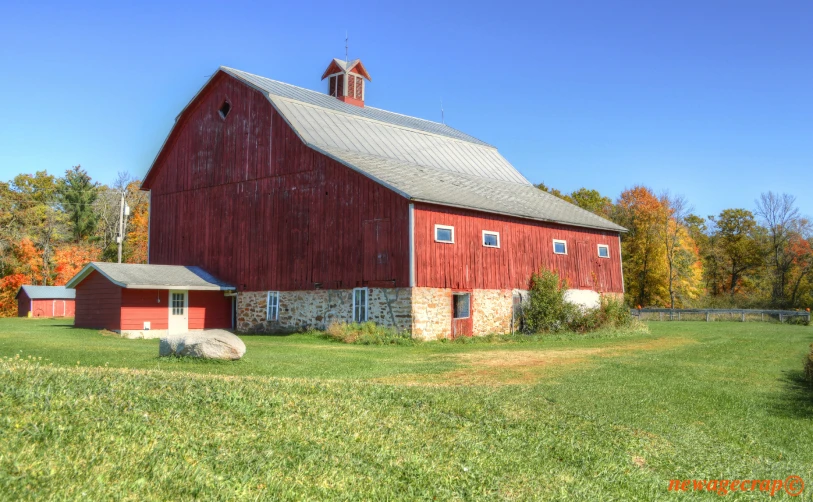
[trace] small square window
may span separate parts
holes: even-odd
[[[598,256],[602,258],[609,258],[610,256],[609,246],[600,244],[598,246]]]
[[[484,230],[482,236],[483,234],[483,247],[489,247],[500,248],[500,235],[498,232],[488,231]]]
[[[269,291],[267,295],[267,321],[274,321],[278,320],[279,310],[279,291]]]
[[[435,225],[435,241],[443,243],[454,243],[454,227],[450,226],[439,225]]]
[[[368,319],[368,288],[355,288],[353,291],[353,321],[357,323],[366,322]]]
[[[453,319],[462,319],[470,317],[470,293],[454,293],[453,296]]]
[[[553,243],[553,249],[555,254],[561,254],[566,255],[567,253],[567,246],[566,241],[562,240],[555,240],[554,238]]]

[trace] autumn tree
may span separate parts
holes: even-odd
[[[728,276],[726,287],[729,294],[734,295],[742,281],[743,275],[758,267],[763,263],[764,257],[762,249],[757,238],[757,223],[752,212],[744,209],[726,209],[721,212],[716,220],[717,242],[724,261],[724,266]]]
[[[655,304],[667,305],[669,296],[668,287],[668,271],[666,266],[664,241],[661,237],[660,227],[666,211],[661,202],[648,187],[636,186],[624,191],[616,202],[614,213],[614,221],[627,228],[628,232],[622,236],[622,253],[627,301],[632,305],[648,306]]]
[[[610,198],[602,195],[597,190],[581,188],[568,195],[571,202],[581,208],[608,219],[612,217],[613,204]]]
[[[686,219],[692,210],[684,196],[670,194],[666,191],[661,197],[660,202],[662,209],[660,216],[660,231],[664,244],[668,275],[669,304],[671,309],[675,309],[675,297],[676,293],[675,286],[676,281],[685,281],[691,277],[694,263],[692,249],[686,226]]]
[[[792,307],[800,307],[803,294],[807,291],[809,297],[813,286],[813,238],[800,233],[796,233],[790,238],[788,249],[791,258],[792,264],[791,270],[789,276],[789,302]]]
[[[799,211],[795,204],[795,197],[788,194],[775,194],[771,191],[762,194],[756,202],[757,213],[762,219],[768,232],[770,243],[770,262],[773,270],[772,297],[773,303],[778,306],[785,306],[786,294],[787,276],[793,261],[792,254],[787,251],[793,234],[793,228],[799,223],[800,217]]]

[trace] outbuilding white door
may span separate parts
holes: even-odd
[[[169,291],[169,309],[168,332],[169,335],[186,333],[188,330],[188,291]]]

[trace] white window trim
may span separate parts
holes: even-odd
[[[495,248],[500,248],[500,233],[495,231],[483,230],[482,233],[482,244],[484,247]],[[493,246],[485,244],[485,237],[487,234],[490,235],[495,235],[497,239],[497,242],[496,246]]]
[[[609,259],[610,257],[610,250],[609,245],[603,244],[598,244],[597,247],[598,258]],[[607,256],[602,256],[601,253],[601,249],[604,248],[607,250]]]
[[[453,320],[467,319],[471,318],[471,293],[467,292],[461,292],[452,294],[453,298],[453,303],[455,296],[462,296],[467,295],[469,304],[468,305],[468,315],[465,317],[454,317],[454,303],[453,304],[453,309],[452,316]]]
[[[567,243],[565,240],[553,239],[553,250],[554,254],[562,255],[566,255],[568,254],[567,249]],[[565,247],[565,251],[562,253],[558,253],[556,250],[556,244],[558,243],[562,243]]]
[[[439,243],[454,244],[455,242],[455,232],[453,226],[449,226],[436,224],[434,227],[434,240]],[[447,229],[451,231],[451,240],[449,241],[442,240],[438,240],[437,235],[437,231],[440,229]]]
[[[369,288],[363,287],[359,288],[353,288],[353,301],[352,314],[353,322],[367,322],[369,318]],[[360,320],[356,320],[356,291],[364,291],[364,319]]]
[[[279,291],[267,291],[267,302],[266,321],[277,321],[279,318]],[[272,298],[272,293],[275,300],[274,316],[272,316],[272,304],[271,300]]]

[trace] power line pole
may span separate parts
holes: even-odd
[[[118,263],[122,263],[122,252],[124,233],[126,224],[125,219],[129,214],[129,208],[125,201],[125,192],[123,189],[121,192],[120,207],[119,230],[117,238],[118,252]]]

